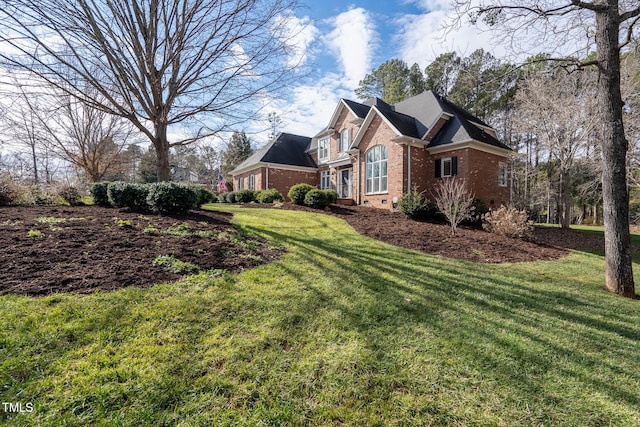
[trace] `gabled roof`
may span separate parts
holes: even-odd
[[[379,113],[385,117],[401,135],[419,139],[423,136],[420,132],[419,132],[416,119],[413,117],[405,114],[390,110],[376,109]]]
[[[287,133],[280,133],[279,135],[240,164],[231,173],[232,175],[240,173],[251,168],[251,166],[257,166],[261,163],[278,164],[293,166],[313,168],[318,168],[312,157],[306,152],[311,142],[311,138]]]

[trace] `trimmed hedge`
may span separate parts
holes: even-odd
[[[147,210],[147,196],[149,192],[149,187],[145,185],[132,183],[120,182],[115,182],[108,185],[107,192],[109,201],[112,206],[119,208],[127,207],[134,211]]]
[[[90,189],[90,192],[92,196],[94,204],[102,206],[108,206],[110,205],[108,197],[108,187],[112,182],[102,181],[104,182],[97,182],[92,185]]]
[[[304,204],[313,208],[322,209],[329,205],[329,201],[327,193],[323,190],[313,189],[307,192],[304,199]]]
[[[283,202],[284,198],[281,193],[274,189],[268,190],[263,190],[259,192],[256,196],[256,201],[260,203],[273,203],[277,201],[279,202]]]
[[[194,208],[198,207],[198,195],[196,191],[189,186],[168,182],[150,184],[146,201],[150,209],[158,213],[182,213]]]
[[[200,185],[194,185],[192,184],[188,186],[193,189],[197,193],[198,198],[197,206],[204,204],[209,203],[216,201],[217,203],[217,196],[211,191],[205,187]]]
[[[315,189],[313,186],[305,183],[300,183],[292,186],[288,193],[288,197],[292,203],[299,205],[304,204],[305,197],[308,192]]]
[[[338,195],[337,191],[330,189],[326,189],[324,190],[320,190],[322,191],[326,194],[327,198],[329,204],[335,204],[337,203]]]
[[[236,193],[236,197],[235,198],[237,203],[249,203],[255,200],[255,194],[253,190],[245,189],[246,190],[241,190]]]
[[[226,193],[225,198],[226,203],[236,203],[236,196],[237,192],[232,192],[234,191]]]

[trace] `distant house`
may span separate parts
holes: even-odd
[[[171,177],[172,181],[182,183],[197,183],[199,180],[198,173],[194,171],[187,167],[183,167],[174,165],[171,165],[170,172],[171,170]]]
[[[323,189],[332,188],[339,193],[338,203],[364,205],[382,208],[391,208],[400,196],[414,188],[429,194],[439,179],[455,176],[465,179],[474,195],[491,207],[509,203],[509,160],[512,150],[497,139],[496,132],[491,126],[430,90],[394,105],[389,105],[378,99],[360,103],[344,99],[340,100],[327,126],[312,138],[283,134],[259,151],[233,171],[234,188],[251,188],[255,189],[276,188],[285,195],[292,184],[306,182]]]

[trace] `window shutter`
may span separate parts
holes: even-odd
[[[435,162],[435,176],[436,178],[440,178],[441,176],[441,166],[442,160],[440,159],[436,159]]]
[[[454,157],[452,157],[452,176],[456,176],[457,174],[458,157],[456,156]]]

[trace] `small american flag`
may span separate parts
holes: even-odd
[[[226,192],[227,190],[226,184],[226,180],[222,174],[220,174],[218,178],[218,190],[221,192]]]

